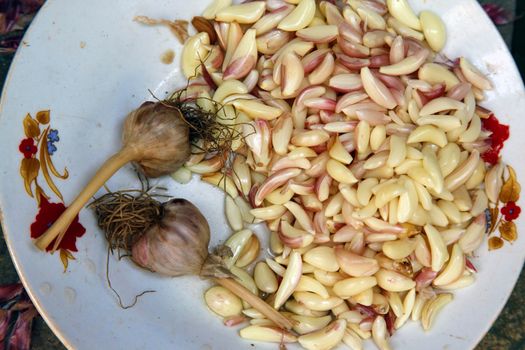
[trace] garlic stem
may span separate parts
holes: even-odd
[[[123,166],[129,162],[136,159],[139,153],[134,147],[125,147],[107,160],[100,168],[80,194],[76,198],[73,202],[61,215],[46,232],[35,241],[35,244],[39,249],[44,250],[56,239],[52,252],[56,251],[67,230],[72,222],[79,212],[89,200],[104,184],[111,176]]]
[[[281,328],[289,330],[292,328],[292,324],[290,320],[289,320],[257,296],[245,288],[233,279],[225,278],[216,278],[215,281],[219,284],[226,288],[239,297],[245,301],[264,315],[270,320],[277,324]]]

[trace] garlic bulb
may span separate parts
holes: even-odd
[[[132,247],[132,258],[135,263],[154,272],[173,277],[184,275],[199,275],[202,267],[208,256],[208,245],[210,238],[210,229],[205,218],[197,208],[190,202],[184,199],[174,199],[162,204],[162,217],[148,228],[144,234]]]
[[[129,162],[135,162],[146,176],[153,177],[170,174],[179,168],[189,158],[191,150],[189,135],[189,127],[178,108],[159,102],[146,102],[128,115],[125,121],[123,131],[123,146],[121,150],[106,161],[83,190],[74,201],[44,234],[37,239],[35,245],[43,251],[55,240],[52,251],[56,250],[67,229],[82,208],[114,173]]]
[[[215,282],[223,286],[258,310],[276,324],[285,329],[289,329],[293,326],[290,321],[264,301],[237,282],[227,267],[224,258],[231,256],[231,250],[225,246],[220,246],[215,249],[213,254],[208,254],[208,246],[210,239],[210,229],[206,219],[195,205],[184,199],[173,199],[162,204],[143,193],[135,197],[126,195],[125,191],[107,193],[92,204],[98,219],[99,225],[104,231],[111,247],[122,248],[128,252],[131,250],[132,259],[137,265],[166,276],[174,277],[184,275],[195,275],[205,278],[213,278]],[[139,237],[128,240],[124,236],[132,236]],[[154,215],[146,214],[147,211],[156,213]],[[125,224],[121,225],[112,225],[116,222]]]
[[[124,122],[122,139],[125,148],[132,148],[140,154],[134,159],[134,163],[138,165],[140,170],[148,177],[157,177],[173,173],[178,169],[188,160],[191,150],[189,136],[189,126],[184,120],[179,109],[164,104],[160,102],[145,102],[142,106],[130,113]]]

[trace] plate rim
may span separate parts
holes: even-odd
[[[18,258],[12,246],[10,231],[5,223],[4,218],[3,204],[0,197],[0,224],[10,257],[17,274],[27,293],[39,313],[53,333],[68,350],[76,348],[70,342],[65,334],[57,323],[45,310],[41,304],[39,298],[36,293],[36,288],[29,288],[29,283],[24,275],[20,266],[21,262]],[[477,0],[467,0],[476,5],[482,14],[482,17],[491,29],[497,32],[497,39],[504,48],[503,50],[511,59],[512,64],[508,68],[513,69],[513,75],[519,76],[520,87],[521,93],[525,95],[525,82],[522,77],[512,54],[509,48],[503,39],[497,28]],[[525,268],[525,254],[523,254],[521,261],[522,268],[516,275],[512,284],[512,289],[507,293],[501,293],[505,296],[505,300],[498,309],[498,312],[492,318],[490,324],[488,322],[483,332],[479,332],[479,336],[475,343],[476,348],[490,330],[503,311],[515,289],[521,273]],[[19,62],[19,58],[23,45],[20,45],[13,57],[9,66],[8,74],[6,76],[0,97],[0,120],[7,117],[3,113],[6,102],[5,95],[10,86],[13,73]],[[40,21],[41,17],[44,17],[51,6],[55,6],[61,0],[47,0],[38,11],[21,39],[21,43],[34,31]],[[419,0],[424,2],[426,0]]]

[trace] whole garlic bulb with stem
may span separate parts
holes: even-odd
[[[161,205],[161,214],[157,222],[152,224],[146,231],[133,245],[131,249],[133,261],[140,266],[161,274],[174,277],[184,275],[199,275],[208,255],[208,246],[210,239],[210,229],[205,218],[197,208],[190,202],[184,199],[173,199]]]
[[[151,271],[170,277],[186,275],[195,275],[205,278],[211,278],[244,300],[282,328],[289,329],[293,326],[290,321],[261,299],[234,280],[223,259],[232,255],[229,248],[220,246],[214,250],[214,254],[209,254],[210,229],[206,219],[196,206],[184,199],[173,199],[161,204],[145,191],[133,196],[124,192],[111,192],[99,198],[90,205],[95,210],[99,225],[104,231],[111,250],[122,249],[131,254],[132,260],[138,265]]]
[[[134,162],[146,176],[155,177],[172,173],[183,165],[189,157],[191,152],[189,136],[189,126],[178,108],[161,102],[146,102],[127,116],[123,127],[123,145],[121,150],[107,160],[73,202],[45,233],[36,240],[35,244],[39,249],[44,250],[55,240],[52,251],[56,250],[70,224],[84,206],[112,175],[127,163]]]

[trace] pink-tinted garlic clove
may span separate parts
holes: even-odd
[[[360,44],[349,41],[340,36],[339,35],[337,42],[343,53],[349,56],[349,57],[362,58],[367,58],[370,54],[370,49],[367,47]]]
[[[335,66],[335,62],[334,58],[332,54],[326,54],[323,59],[321,63],[308,75],[308,80],[311,85],[316,85],[324,83],[332,75]]]
[[[224,72],[223,76],[223,80],[236,79],[240,79],[246,76],[255,66],[257,62],[257,49],[255,33],[255,29],[248,29],[240,41],[234,51],[230,62]]]
[[[416,290],[419,291],[431,285],[433,281],[437,276],[439,272],[440,271],[434,271],[430,268],[429,267],[425,267],[416,275],[415,279],[416,285]]]
[[[309,108],[331,111],[335,111],[336,103],[334,100],[326,98],[318,97],[316,98],[311,98],[307,100],[304,101],[304,105]]]
[[[364,121],[368,122],[371,126],[384,125],[390,122],[391,118],[383,113],[381,112],[376,111],[372,110],[359,110],[355,112],[357,116],[360,121]]]
[[[290,168],[281,170],[275,173],[266,179],[261,185],[257,191],[254,198],[254,205],[259,206],[267,195],[283,185],[289,180],[299,175],[302,170],[297,168]]]
[[[458,101],[463,101],[464,99],[472,89],[472,85],[469,83],[463,82],[453,86],[447,93],[446,96],[450,98],[454,99]]]
[[[368,67],[370,64],[370,59],[364,58],[357,58],[348,56],[344,54],[337,54],[337,58],[340,63],[346,67],[351,70],[360,70],[361,68]]]
[[[390,59],[388,54],[378,54],[380,55],[375,55],[371,57],[370,58],[370,63],[369,67],[372,68],[379,68],[385,66],[390,65]]]
[[[267,55],[275,54],[280,49],[287,43],[291,40],[291,36],[290,32],[286,32],[278,29],[275,29],[257,37],[256,42],[257,50],[261,53]]]

